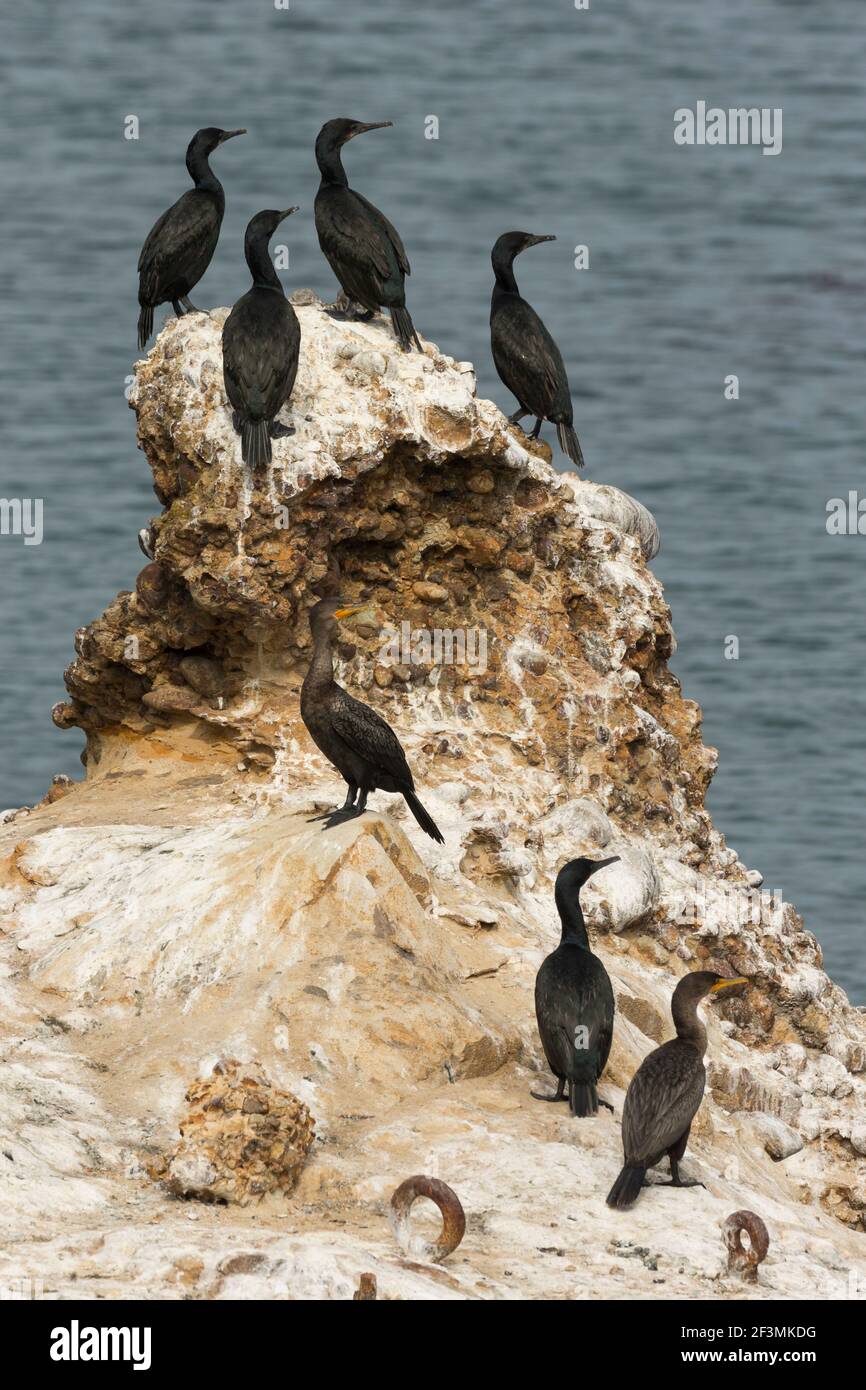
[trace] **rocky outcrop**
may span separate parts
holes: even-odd
[[[167,1190],[174,1195],[244,1205],[275,1190],[287,1195],[295,1185],[314,1138],[314,1124],[307,1107],[294,1096],[276,1089],[259,1069],[228,1059],[217,1062],[210,1077],[197,1081],[184,1096],[190,1108],[180,1126],[180,1139],[165,1166],[154,1164],[153,1177],[164,1179]]]
[[[401,354],[382,324],[336,321],[306,292],[297,297],[304,345],[295,393],[267,476],[246,476],[221,385],[220,312],[169,322],[138,371],[131,401],[163,511],[149,527],[150,559],[134,588],[79,634],[57,723],[87,731],[86,778],[0,824],[0,945],[4,974],[2,1220],[1,1277],[26,1267],[59,1294],[129,1293],[205,1297],[353,1297],[361,1271],[374,1275],[380,1297],[744,1296],[727,1267],[722,1226],[742,1208],[766,1221],[771,1248],[749,1297],[834,1296],[866,1278],[865,1020],[823,972],[819,946],[791,905],[769,897],[712,825],[703,803],[716,755],[700,741],[700,712],[671,673],[671,617],[649,563],[659,544],[653,518],[622,492],[553,471],[548,453],[475,394],[472,368],[437,352]],[[631,1215],[603,1205],[620,1160],[618,1117],[577,1123],[528,1098],[543,1066],[532,1010],[533,975],[557,933],[551,881],[566,858],[605,851],[621,857],[583,897],[618,997],[618,1024],[603,1093],[616,1107],[641,1057],[670,1033],[669,994],[684,970],[706,966],[749,976],[750,987],[710,1019],[709,1091],[686,1160],[708,1189],[648,1192]],[[298,693],[310,647],[305,613],[338,562],[345,599],[363,609],[346,628],[338,674],[396,727],[445,846],[432,844],[396,800],[377,793],[366,817],[325,832],[312,817],[344,794],[299,722]],[[465,1240],[440,1268],[403,1259],[387,1228],[389,1195],[416,1172],[447,1181],[467,1212]],[[247,1086],[253,1110],[224,1103]]]

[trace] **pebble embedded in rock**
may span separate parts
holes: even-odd
[[[449,598],[449,592],[444,586],[435,583],[418,581],[412,584],[412,591],[415,596],[424,603],[432,605],[440,605],[446,603]]]

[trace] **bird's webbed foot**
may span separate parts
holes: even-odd
[[[539,438],[542,422],[541,417],[537,417],[535,425],[533,429],[530,433],[529,437],[535,440]]]
[[[530,1093],[533,1098],[547,1102],[556,1102],[565,1100],[565,1083],[564,1079],[559,1079],[557,1089],[555,1094],[542,1093],[531,1091]]]
[[[327,312],[330,316],[340,318],[347,318],[351,317],[352,302],[346,292],[341,290],[334,302],[325,306]]]
[[[600,1097],[597,1097],[597,1102],[600,1107],[603,1107],[611,1112],[611,1114],[614,1114],[614,1106],[610,1103]]]
[[[209,317],[211,316],[209,312],[199,308],[192,303],[188,296],[181,296],[180,302],[184,306],[184,310],[187,312],[201,313]]]
[[[327,828],[332,824],[336,824],[353,817],[358,814],[357,809],[353,807],[349,807],[345,806],[338,808],[323,812],[307,819],[307,823],[312,824],[323,822],[323,828]]]
[[[685,1188],[698,1187],[705,1188],[706,1184],[696,1179],[683,1177],[678,1175],[667,1180],[663,1180],[653,1185],[658,1186],[669,1186],[677,1188]]]
[[[332,812],[323,818],[323,830],[329,829],[359,817],[363,814],[363,808],[359,806],[350,806],[341,808]]]
[[[295,430],[294,426],[290,426],[276,420],[272,420],[269,426],[269,435],[271,439],[278,439],[294,434]]]

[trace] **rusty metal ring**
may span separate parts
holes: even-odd
[[[396,1240],[404,1254],[437,1262],[442,1261],[458,1247],[464,1236],[466,1222],[464,1210],[455,1192],[442,1180],[416,1174],[404,1181],[393,1193],[390,1204],[389,1221]],[[410,1226],[410,1209],[418,1197],[425,1197],[433,1201],[442,1215],[442,1229],[438,1238],[431,1243],[412,1236]]]
[[[769,1248],[769,1235],[764,1221],[755,1213],[748,1210],[739,1210],[728,1217],[724,1223],[722,1233],[728,1252],[728,1271],[739,1273],[744,1280],[752,1282],[757,1280],[758,1267],[765,1258]],[[741,1237],[744,1230],[749,1236],[749,1247],[744,1247]]]

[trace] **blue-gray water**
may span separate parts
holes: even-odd
[[[655,568],[665,584],[680,644],[674,664],[687,693],[704,706],[706,739],[722,751],[709,806],[733,846],[801,909],[823,944],[829,969],[857,1001],[866,999],[863,651],[866,647],[865,537],[826,535],[826,500],[859,487],[864,474],[863,323],[866,306],[863,115],[866,32],[862,0],[726,0],[726,4],[633,0],[576,11],[571,0],[446,0],[424,6],[389,0],[294,0],[282,11],[269,0],[151,0],[144,6],[82,0],[68,6],[6,8],[0,26],[4,121],[0,124],[2,365],[0,496],[44,498],[46,532],[41,547],[0,536],[0,806],[33,803],[57,770],[79,775],[80,738],[50,724],[76,627],[96,617],[142,566],[135,532],[157,509],[123,389],[135,355],[137,250],[156,216],[187,187],[183,150],[199,125],[248,126],[249,133],[214,156],[229,203],[217,256],[193,298],[204,306],[231,302],[248,287],[240,246],[247,216],[264,206],[302,205],[285,230],[293,264],[284,281],[331,295],[335,283],[318,250],[311,211],[317,180],[311,145],[322,121],[337,114],[396,123],[349,146],[349,177],[398,224],[414,266],[408,301],[418,326],[448,352],[477,363],[480,391],[514,408],[493,372],[488,351],[489,249],[499,232],[515,227],[559,235],[518,262],[520,287],[545,317],[566,355],[589,476],[626,488],[657,515],[664,543]],[[767,158],[756,148],[676,148],[672,113],[701,99],[718,106],[783,107],[783,153]],[[573,246],[590,246],[590,271],[573,270]],[[723,399],[723,378],[740,376],[740,401]],[[739,637],[739,660],[724,660],[724,638]],[[140,139],[124,139],[126,116],[139,117]],[[439,117],[439,140],[424,139],[428,115]]]

